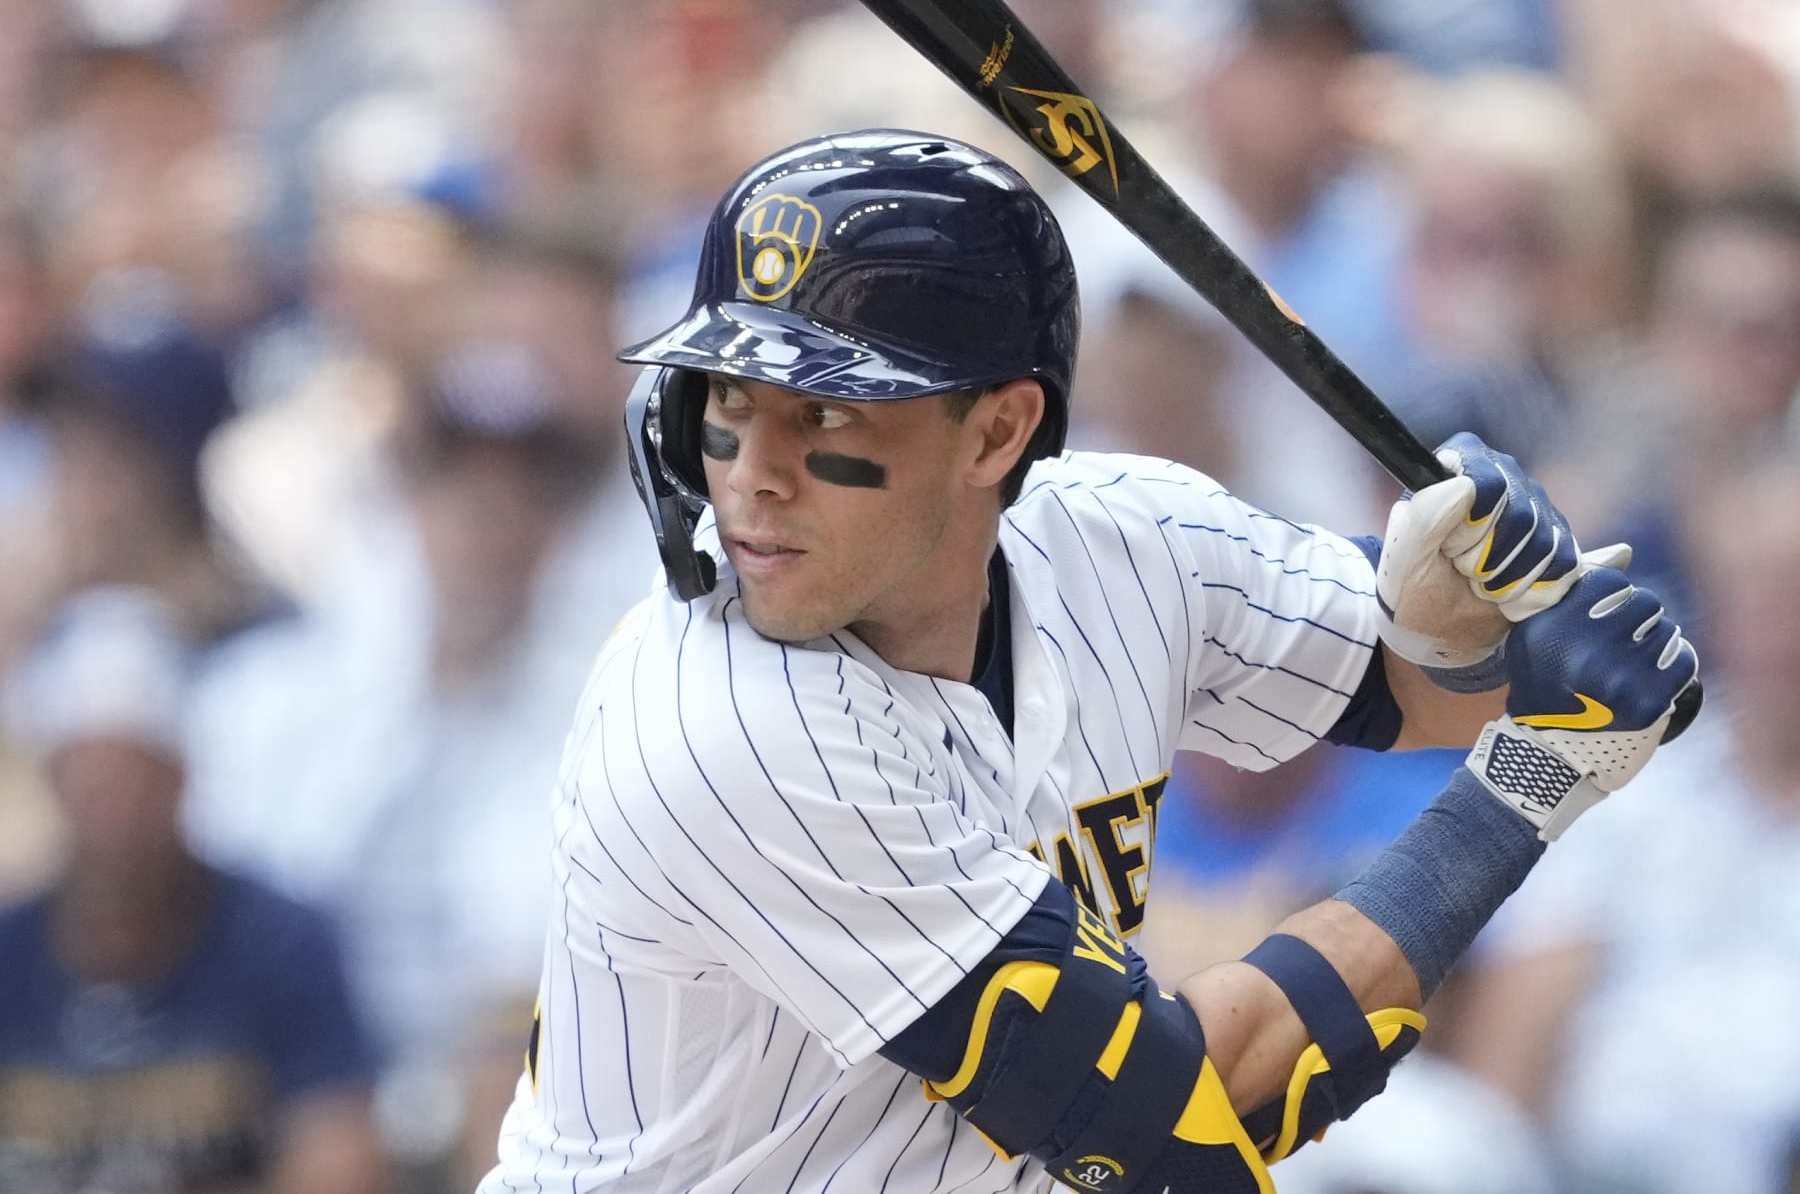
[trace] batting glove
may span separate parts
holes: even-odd
[[[1575,581],[1584,561],[1566,520],[1512,456],[1492,450],[1473,434],[1461,433],[1443,444],[1437,455],[1454,476],[1401,499],[1391,511],[1376,580],[1383,619],[1382,638],[1397,655],[1431,669],[1469,671],[1494,658],[1512,624],[1556,604]],[[1586,564],[1624,567],[1630,550],[1620,546],[1589,557]],[[1497,687],[1506,680],[1497,662],[1482,674],[1489,682],[1461,687]]]
[[[1505,654],[1510,686],[1506,716],[1485,726],[1466,764],[1490,791],[1536,826],[1543,841],[1554,840],[1583,812],[1633,778],[1649,760],[1666,733],[1678,695],[1698,678],[1698,656],[1651,591],[1633,586],[1622,572],[1598,566],[1584,571],[1561,603],[1516,627]]]

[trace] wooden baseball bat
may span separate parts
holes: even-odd
[[[1419,490],[1449,475],[1435,457],[1350,368],[1180,198],[1085,95],[1002,0],[862,0],[887,25],[1096,200],[1244,334],[1309,397],[1344,428],[1402,485]]]
[[[1449,477],[1447,470],[1385,404],[1304,322],[1167,184],[1081,90],[1003,0],[861,0],[883,22],[1091,196],[1235,326],[1318,406],[1344,428],[1401,484],[1416,491]],[[1703,693],[1698,679],[1680,694],[1665,742],[1682,733],[1699,710]]]

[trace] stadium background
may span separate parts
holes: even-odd
[[[23,901],[52,883],[131,883],[168,819],[200,857],[249,875],[328,917],[348,982],[347,1035],[368,1042],[369,1104],[337,1143],[379,1156],[365,1189],[466,1189],[484,1168],[525,1040],[548,890],[546,795],[586,663],[616,618],[646,589],[655,554],[623,464],[617,421],[630,376],[610,355],[684,307],[700,224],[733,174],[767,150],[827,128],[890,124],[962,135],[1016,162],[1050,193],[1078,255],[1087,318],[1073,444],[1169,455],[1204,469],[1256,503],[1353,534],[1378,529],[1393,491],[1344,437],[1121,231],[855,5],[837,0],[9,0],[0,7],[0,664],[8,699],[0,756],[0,901]],[[1559,845],[1432,1008],[1431,1054],[1405,1066],[1389,1095],[1276,1172],[1293,1194],[1776,1194],[1800,1180],[1800,288],[1800,4],[1767,0],[1016,0],[1016,8],[1185,196],[1429,442],[1468,426],[1542,475],[1588,545],[1625,537],[1700,645],[1712,701],[1697,730]],[[1144,950],[1166,976],[1243,950],[1287,911],[1334,889],[1428,800],[1453,756],[1366,757],[1323,749],[1266,776],[1182,760],[1166,797]],[[73,804],[42,763],[65,743],[102,730],[185,761],[180,805]],[[0,1189],[60,1190],[30,1129],[20,1058],[0,1050]],[[165,1189],[166,1123],[110,1162],[109,1191]],[[259,1147],[280,1156],[286,1110],[274,1095],[254,1109]],[[18,1021],[17,955],[0,936],[0,1020]]]

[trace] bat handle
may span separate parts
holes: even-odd
[[[1398,460],[1388,464],[1388,471],[1410,491],[1416,492],[1439,482],[1451,479],[1454,474],[1427,449],[1421,455],[1408,451]]]

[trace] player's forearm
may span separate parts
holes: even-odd
[[[1418,1010],[1502,903],[1524,879],[1544,850],[1534,825],[1488,791],[1466,768],[1458,767],[1437,800],[1357,878],[1333,898],[1299,912],[1276,929],[1309,944],[1336,974],[1364,1014],[1395,1008]],[[1206,1035],[1208,1048],[1236,1111],[1247,1114],[1282,1094],[1312,1036],[1283,990],[1251,964],[1229,963],[1204,970],[1181,985]]]
[[[1381,648],[1388,684],[1402,717],[1400,733],[1391,750],[1409,750],[1443,747],[1467,748],[1473,744],[1485,724],[1503,714],[1508,690],[1504,686],[1488,691],[1468,693],[1451,692],[1437,685],[1419,666],[1400,657],[1384,644]]]
[[[1270,1101],[1285,1089],[1300,1055],[1312,1039],[1285,996],[1265,974],[1247,963],[1235,961],[1214,965],[1187,978],[1178,987],[1194,1009],[1206,1034],[1207,1052],[1222,1077],[1234,1108],[1242,1115]],[[1418,981],[1407,959],[1391,937],[1356,908],[1332,898],[1307,908],[1284,920],[1276,931],[1299,937],[1318,950],[1334,966],[1366,1012],[1391,1007],[1419,1008],[1421,1001]]]

